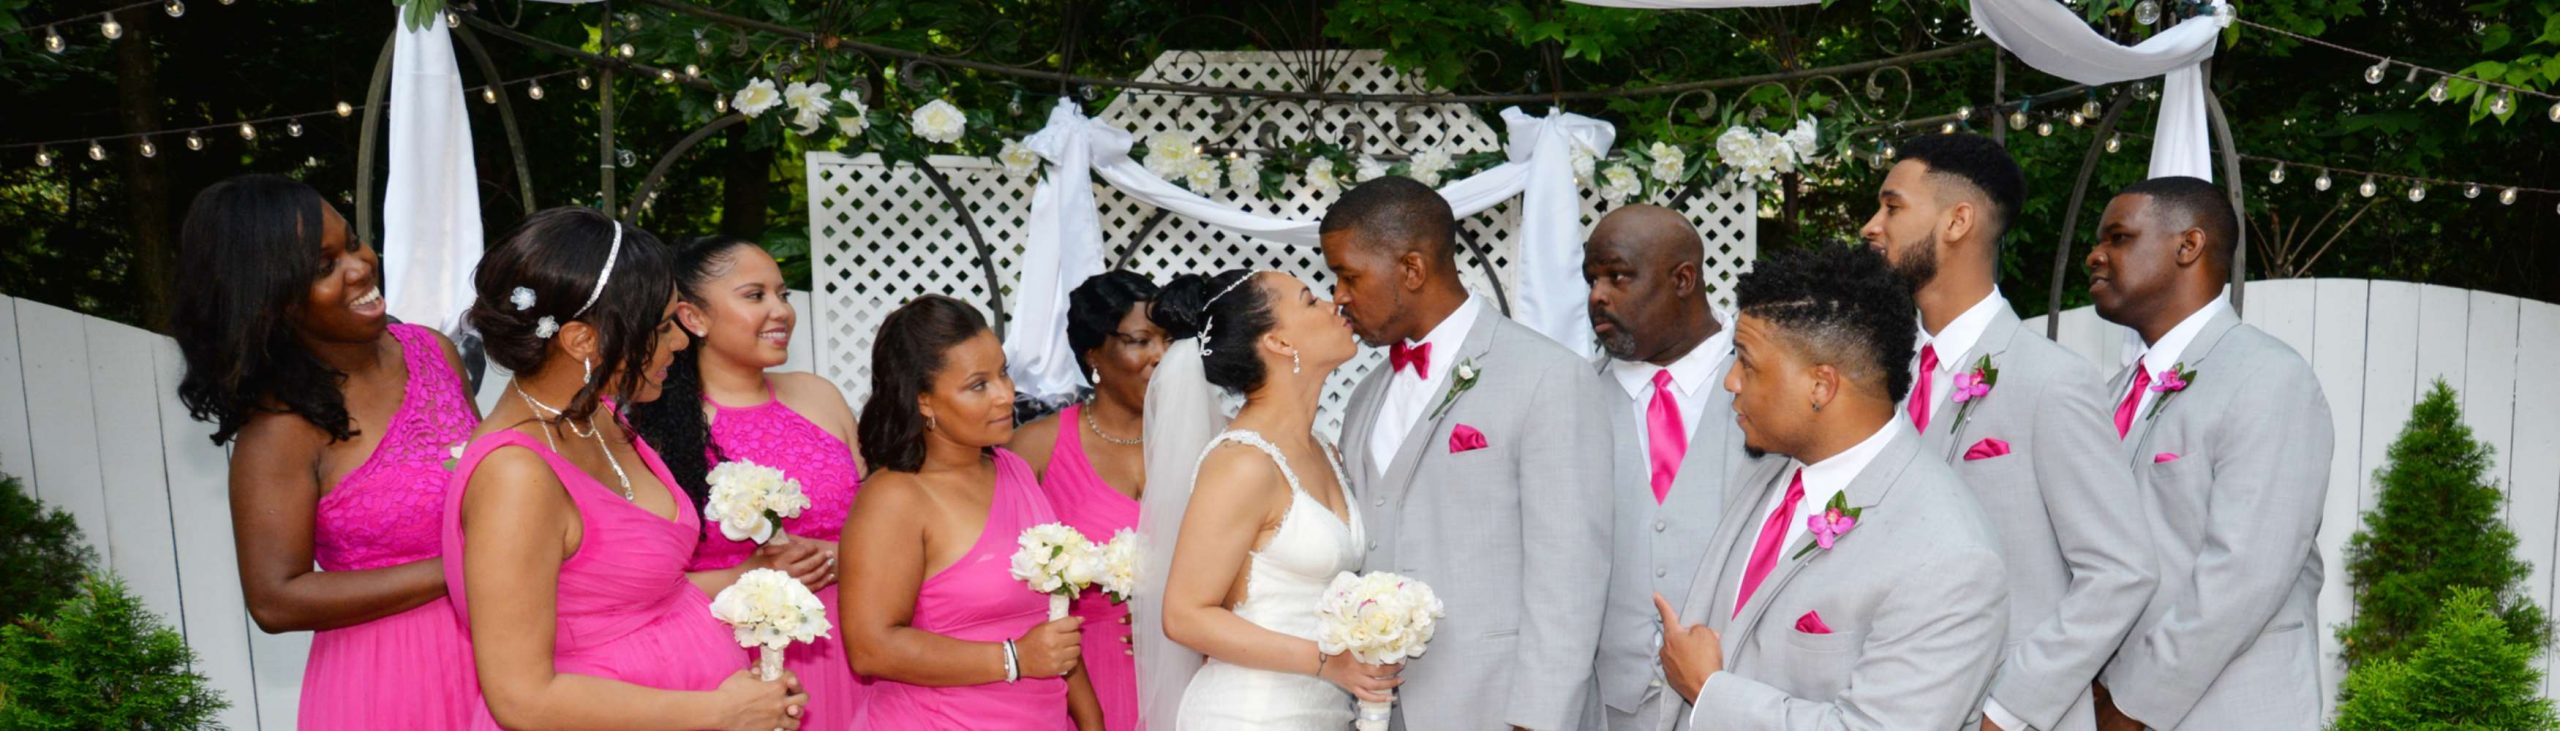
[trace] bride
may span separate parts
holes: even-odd
[[[1345,729],[1353,720],[1352,698],[1387,701],[1401,667],[1362,664],[1347,656],[1321,654],[1314,640],[1318,597],[1337,574],[1361,566],[1365,539],[1359,511],[1347,492],[1335,454],[1311,431],[1328,374],[1356,353],[1353,331],[1333,304],[1287,273],[1235,270],[1208,277],[1185,275],[1168,284],[1154,306],[1153,319],[1177,339],[1149,389],[1147,437],[1150,488],[1140,523],[1149,563],[1137,610],[1142,719],[1154,729]],[[1246,403],[1223,432],[1213,385],[1243,394]]]

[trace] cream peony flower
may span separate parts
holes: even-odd
[[[1818,124],[1813,117],[1806,117],[1799,120],[1795,127],[1784,134],[1783,138],[1791,148],[1798,164],[1810,164],[1818,158]]]
[[[826,121],[833,102],[826,95],[831,89],[827,84],[794,82],[783,88],[782,97],[786,106],[795,112],[792,124],[798,128],[798,133],[804,136],[814,134]]]
[[[1011,558],[1010,573],[1013,578],[1024,581],[1037,593],[1073,596],[1092,583],[1098,573],[1093,567],[1093,546],[1081,533],[1066,525],[1052,522],[1033,526],[1024,530],[1017,540],[1018,548]]]
[[[1320,650],[1328,654],[1348,653],[1362,663],[1394,664],[1423,654],[1436,630],[1437,620],[1445,615],[1442,603],[1425,583],[1384,571],[1365,574],[1339,573],[1319,599],[1317,640]]]
[[[1776,133],[1763,131],[1758,133],[1757,143],[1763,157],[1774,170],[1779,173],[1793,172],[1799,159],[1787,139]]]
[[[827,636],[833,625],[826,619],[825,607],[816,595],[787,573],[773,569],[754,569],[742,574],[736,582],[718,592],[709,607],[714,617],[731,626],[734,640],[741,646],[760,650],[758,669],[764,679],[771,680],[779,677],[783,652],[791,643],[808,643]]]
[[[761,78],[751,78],[746,86],[737,91],[731,100],[731,106],[741,113],[751,118],[757,117],[781,103],[782,99],[772,81]]]
[[[1612,165],[1603,175],[1604,182],[1599,191],[1604,198],[1612,203],[1621,203],[1642,194],[1642,184],[1635,170],[1627,164]]]
[[[917,136],[931,142],[948,144],[959,140],[965,132],[967,123],[966,115],[957,107],[944,100],[936,99],[915,110],[910,116],[910,128]]]
[[[1188,134],[1177,130],[1167,130],[1150,135],[1146,142],[1147,156],[1143,164],[1149,172],[1161,178],[1179,180],[1189,175],[1194,168],[1193,162],[1199,159],[1196,141]]]
[[[1124,603],[1134,596],[1139,566],[1138,537],[1126,528],[1118,530],[1099,550],[1097,560],[1099,567],[1098,586],[1116,602]]]
[[[869,125],[867,106],[857,92],[849,89],[840,93],[838,98],[845,104],[850,114],[846,116],[836,116],[834,120],[840,133],[848,138],[860,137],[867,129]]]
[[[1685,151],[1678,147],[1662,142],[1654,142],[1647,151],[1652,160],[1649,173],[1657,181],[1668,184],[1678,183],[1687,164]]]
[[[1306,175],[1308,185],[1311,189],[1321,192],[1334,192],[1341,188],[1336,172],[1337,164],[1329,158],[1319,157],[1309,163]]]
[[[1219,190],[1221,186],[1221,177],[1222,167],[1213,159],[1205,157],[1194,157],[1186,164],[1185,181],[1193,192],[1205,194]]]
[[[1570,161],[1577,181],[1587,182],[1593,180],[1596,161],[1591,149],[1579,143],[1573,143]]]
[[[707,473],[706,480],[711,489],[702,513],[704,519],[718,522],[723,536],[734,541],[770,542],[781,530],[780,519],[799,516],[811,504],[797,481],[789,478],[780,470],[744,460],[721,463]]]
[[[1355,171],[1355,180],[1362,182],[1373,180],[1387,176],[1389,166],[1373,157],[1363,155],[1358,159]]]
[[[1020,175],[1037,172],[1043,160],[1038,153],[1030,148],[1021,140],[1007,140],[997,156],[1009,173]]]
[[[1410,177],[1423,184],[1435,188],[1439,186],[1442,180],[1442,176],[1452,165],[1451,155],[1445,150],[1438,148],[1430,148],[1415,154],[1408,160],[1408,170]]]
[[[1260,183],[1260,171],[1265,159],[1258,153],[1249,153],[1239,157],[1232,157],[1226,162],[1228,185],[1250,191],[1257,189]]]

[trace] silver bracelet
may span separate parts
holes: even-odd
[[[1016,644],[1013,639],[1007,639],[1002,642],[1005,656],[1005,668],[1006,676],[1005,681],[1010,684],[1018,682],[1020,678],[1019,664]]]

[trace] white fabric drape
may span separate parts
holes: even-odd
[[[420,31],[398,26],[390,94],[388,186],[383,199],[381,262],[389,312],[402,321],[456,333],[462,314],[474,298],[471,279],[482,252],[482,230],[470,127],[451,38],[444,22],[432,22]]]
[[[1006,345],[1018,391],[1050,401],[1073,393],[1084,381],[1063,338],[1067,292],[1103,268],[1100,219],[1089,187],[1072,184],[1096,177],[1140,201],[1233,233],[1298,246],[1318,246],[1320,221],[1263,216],[1214,201],[1162,179],[1128,156],[1135,139],[1129,132],[1087,117],[1073,100],[1060,99],[1045,128],[1025,142],[1045,160],[1045,179],[1034,192],[1023,254],[1024,278]],[[1582,302],[1588,292],[1580,277],[1581,203],[1571,163],[1577,147],[1593,157],[1605,156],[1614,139],[1614,127],[1606,122],[1559,111],[1536,117],[1515,107],[1500,113],[1507,126],[1506,162],[1439,188],[1458,218],[1470,216],[1521,195],[1516,319],[1586,355],[1593,352]]]
[[[2149,173],[2151,177],[2186,175],[2213,180],[2213,172],[2201,63],[2212,55],[2221,30],[2230,23],[2230,6],[2217,2],[2212,13],[2189,19],[2132,47],[2122,46],[2100,35],[2068,7],[2054,0],[1971,0],[1971,18],[1984,34],[2028,65],[2049,74],[2083,84],[2100,85],[2165,75]],[[1584,5],[1654,9],[1708,9],[1812,4],[1821,0],[1571,0]]]

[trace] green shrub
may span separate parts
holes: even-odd
[[[2541,674],[2533,665],[2539,646],[2515,639],[2507,620],[2496,613],[2498,602],[2489,591],[2463,587],[2441,604],[2433,625],[2420,636],[2404,644],[2405,659],[2375,658],[2347,675],[2343,702],[2333,731],[2449,731],[2455,729],[2549,731],[2560,727],[2551,701],[2540,696]]]
[[[7,567],[0,571],[0,623],[23,617],[45,615],[57,604],[76,595],[80,581],[97,561],[94,552],[81,541],[78,527],[71,516],[59,510],[50,510],[27,494],[18,478],[0,475],[0,567]]]
[[[77,595],[59,605],[53,617],[0,626],[0,730],[193,729],[214,727],[213,716],[229,705],[207,685],[207,678],[188,669],[195,657],[178,633],[162,625],[118,580],[110,577],[82,581]]]

